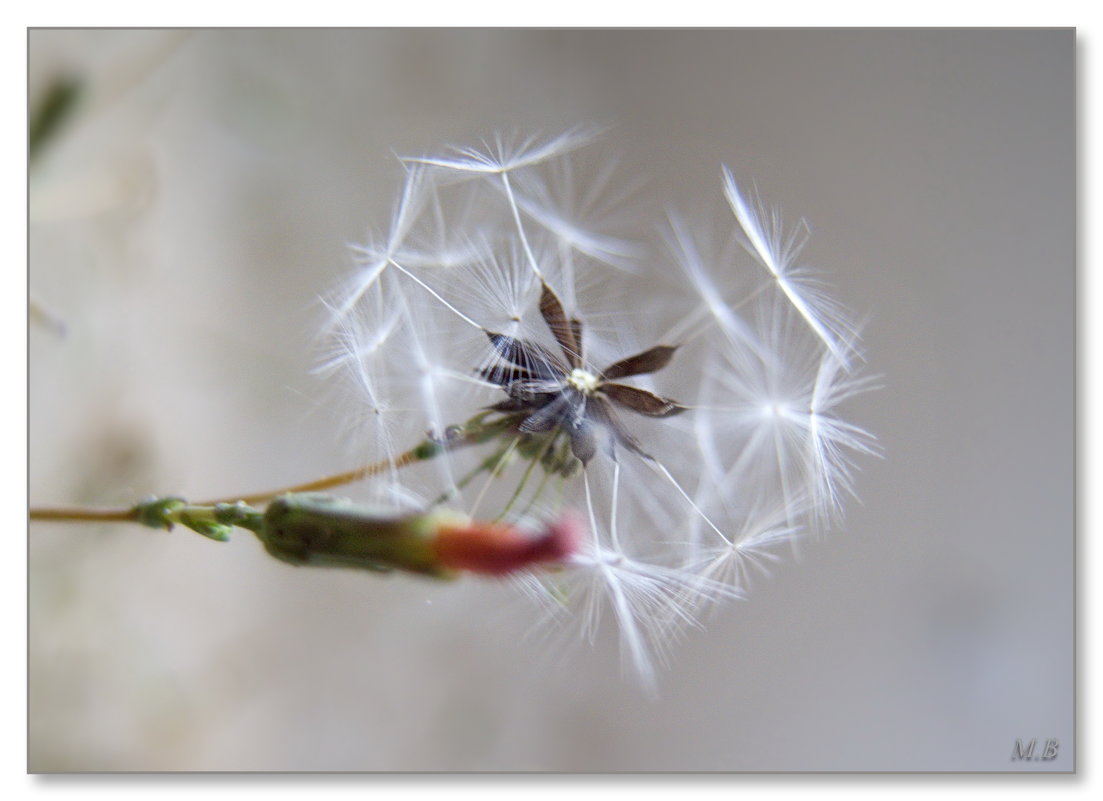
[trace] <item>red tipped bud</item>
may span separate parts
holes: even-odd
[[[439,512],[392,516],[327,497],[305,494],[280,496],[269,505],[257,534],[271,555],[296,565],[330,565],[384,571],[396,569],[448,579],[460,570],[499,576],[540,563],[563,561],[578,550],[582,527],[574,517],[562,517],[534,535],[506,523],[471,521],[454,514]]]
[[[581,525],[574,517],[565,516],[548,525],[541,534],[532,536],[511,525],[500,523],[473,521],[463,524],[444,525],[438,530],[434,545],[436,556],[442,565],[451,569],[500,576],[544,562],[561,562],[577,551],[581,538]]]

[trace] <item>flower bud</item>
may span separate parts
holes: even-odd
[[[258,535],[270,555],[294,565],[345,566],[384,572],[395,569],[443,578],[452,577],[457,570],[499,576],[543,562],[561,561],[577,550],[580,538],[580,525],[572,518],[564,518],[548,526],[543,533],[533,536],[510,524],[469,520],[462,516],[445,511],[395,515],[323,496],[305,494],[284,496],[273,501],[266,511]]]
[[[579,523],[574,517],[564,517],[547,526],[542,534],[532,536],[509,524],[474,521],[461,525],[447,524],[441,526],[434,542],[434,550],[441,564],[449,568],[490,575],[504,575],[543,562],[562,561],[577,551],[581,537]]]

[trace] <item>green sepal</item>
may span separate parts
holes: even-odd
[[[263,525],[264,514],[240,501],[233,503],[222,503],[214,505],[214,518],[217,523],[232,527],[235,526],[258,532]]]
[[[136,521],[143,525],[153,528],[160,528],[171,531],[176,520],[176,512],[186,506],[186,500],[176,497],[168,497],[158,498],[154,497],[137,505],[132,510]]]
[[[161,528],[171,531],[175,524],[180,524],[212,540],[223,542],[228,541],[235,526],[257,531],[263,524],[263,514],[241,502],[218,504],[214,506],[191,506],[184,499],[176,497],[152,498],[135,506],[132,511],[137,522],[153,528]]]
[[[234,526],[211,521],[204,515],[192,516],[186,508],[178,513],[178,523],[210,539],[221,542],[228,542]]]

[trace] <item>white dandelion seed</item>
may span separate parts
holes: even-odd
[[[358,257],[358,269],[347,281],[340,293],[341,298],[331,310],[330,323],[335,323],[345,316],[376,283],[385,270],[389,267],[395,254],[399,252],[427,199],[426,170],[414,167],[406,170],[406,178],[398,200],[395,205],[388,234],[382,241],[354,247],[353,251]]]
[[[744,590],[749,589],[751,579],[756,574],[768,575],[769,566],[780,561],[779,548],[790,546],[804,531],[802,525],[791,523],[792,510],[789,500],[781,501],[775,498],[771,507],[762,498],[753,505],[741,512],[737,529],[729,542],[707,541],[698,549],[693,567],[707,578]]]
[[[872,376],[855,377],[844,369],[845,365],[830,352],[822,357],[811,394],[806,421],[808,428],[808,466],[814,510],[821,520],[828,521],[841,515],[845,496],[857,498],[853,485],[854,457],[860,454],[880,456],[875,437],[865,429],[841,419],[837,413],[838,406],[850,398],[876,388],[876,378]]]
[[[592,544],[573,557],[556,578],[558,595],[565,598],[580,620],[583,638],[592,643],[597,636],[603,618],[611,614],[619,632],[624,662],[650,691],[656,688],[656,668],[667,665],[670,647],[685,630],[700,627],[699,616],[711,603],[739,598],[741,594],[731,587],[683,569],[628,556],[624,551]]]
[[[734,455],[723,463],[722,473],[713,473],[718,493],[736,493],[749,500],[781,494],[791,522],[797,521],[810,505],[820,525],[835,519],[842,510],[843,496],[853,494],[852,479],[853,459],[857,454],[876,455],[875,439],[869,432],[840,418],[837,406],[856,395],[876,387],[873,379],[848,373],[831,351],[818,351],[801,341],[807,338],[793,326],[788,309],[772,304],[762,316],[771,357],[763,361],[750,357],[742,349],[720,347],[718,353],[723,362],[715,374],[717,405],[709,408],[712,425],[709,434],[722,443],[718,450]]]
[[[559,247],[558,259],[564,270],[574,271],[576,253],[620,270],[632,271],[634,262],[642,255],[639,245],[627,239],[601,232],[621,221],[629,192],[625,189],[618,191],[613,181],[617,171],[614,163],[606,159],[595,169],[580,176],[571,160],[561,159],[553,162],[546,175],[530,169],[518,173],[515,185],[517,206],[525,219],[530,219],[544,230]]]
[[[600,131],[591,127],[578,127],[562,134],[542,140],[537,136],[507,138],[500,135],[496,136],[492,144],[484,141],[482,149],[461,147],[453,149],[453,155],[440,157],[402,157],[403,162],[424,165],[461,173],[498,175],[522,168],[532,166],[561,157],[574,150],[593,142]]]
[[[847,344],[857,340],[856,334],[840,304],[830,296],[824,284],[807,268],[794,266],[807,238],[807,228],[803,223],[787,231],[778,209],[768,210],[758,200],[753,207],[743,196],[730,170],[725,166],[722,170],[725,195],[754,255],[760,263],[772,276],[777,285],[808,325],[831,351],[844,367],[848,367],[852,353]]]
[[[665,337],[672,340],[691,339],[699,333],[701,323],[711,318],[734,345],[747,347],[756,353],[762,354],[762,347],[754,330],[739,314],[732,303],[726,300],[716,282],[725,272],[736,273],[735,267],[730,258],[716,257],[706,260],[698,244],[685,221],[673,213],[669,218],[669,230],[667,245],[701,299],[701,303],[674,328]]]

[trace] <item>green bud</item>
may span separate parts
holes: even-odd
[[[425,440],[413,449],[414,456],[419,460],[426,460],[434,458],[444,451],[444,447],[442,443],[434,440]]]
[[[187,504],[183,499],[175,497],[166,497],[162,498],[152,498],[137,505],[133,509],[135,520],[143,525],[153,528],[161,528],[171,531],[176,520],[175,513]]]
[[[377,571],[396,569],[442,578],[450,577],[453,573],[440,565],[432,543],[440,525],[451,517],[442,513],[396,516],[326,496],[301,494],[278,497],[267,508],[257,535],[270,555],[291,564],[353,567]]]

